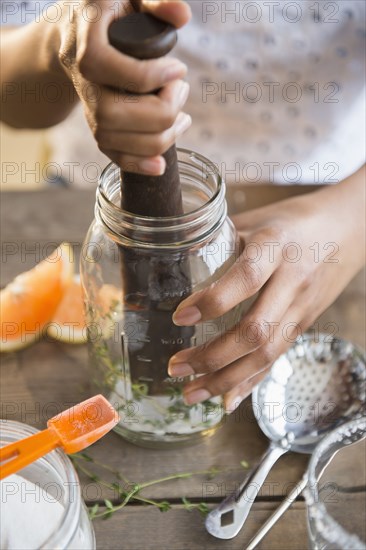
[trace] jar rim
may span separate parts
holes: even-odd
[[[176,248],[179,240],[179,247],[183,248],[200,242],[220,227],[226,217],[227,209],[225,198],[225,184],[216,165],[200,154],[183,148],[177,148],[178,162],[181,179],[183,200],[196,196],[196,201],[201,202],[199,206],[175,216],[159,217],[142,216],[123,210],[120,205],[120,168],[113,163],[109,164],[102,173],[96,194],[96,207],[95,212],[96,218],[106,227],[112,238],[127,246],[135,246],[148,247],[153,245],[159,248]]]
[[[71,461],[61,449],[56,449],[34,462],[42,463],[43,462],[50,464],[58,472],[62,471],[65,476],[65,482],[63,488],[65,495],[65,502],[67,502],[56,528],[47,538],[39,548],[55,548],[60,541],[60,531],[64,525],[70,524],[72,528],[68,534],[67,540],[61,542],[67,546],[72,539],[78,527],[77,519],[80,513],[81,499],[81,495],[79,481],[74,467]],[[34,427],[15,420],[0,419],[0,426],[1,430],[0,439],[0,443],[7,435],[17,437],[14,441],[21,439],[19,436],[27,437],[40,432],[40,430]],[[70,493],[73,489],[73,494]]]
[[[189,149],[177,147],[177,153],[188,154],[191,158],[193,157],[202,162],[202,166],[212,167],[212,172],[209,172],[218,178],[216,191],[213,194],[204,204],[194,210],[173,216],[168,216],[161,218],[167,221],[182,220],[187,219],[191,214],[195,214],[216,201],[218,196],[220,196],[225,190],[225,183],[216,165],[211,161],[201,154],[189,150]],[[124,213],[122,214],[127,217],[125,218],[133,220],[135,224],[140,218],[142,221],[151,220],[155,220],[156,218],[148,216],[138,215],[128,211],[123,210],[115,205],[105,193],[102,186],[105,178],[111,170],[121,170],[115,163],[111,162],[104,169],[101,174],[98,186],[97,187],[97,196],[100,192],[104,199],[111,208]]]

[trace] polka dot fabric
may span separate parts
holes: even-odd
[[[184,146],[199,150],[217,163],[228,182],[321,183],[334,183],[344,178],[360,167],[365,161],[365,3],[358,0],[350,1],[317,2],[303,0],[295,2],[282,1],[270,2],[219,2],[192,1],[193,20],[180,33],[180,39],[174,54],[188,63],[191,93],[187,109],[193,117],[193,128],[180,140]]]
[[[179,31],[179,42],[173,54],[188,64],[191,93],[186,109],[193,117],[193,126],[179,141],[179,145],[201,152],[217,164],[229,184],[258,182],[286,184],[303,183],[336,183],[358,169],[365,161],[365,2],[361,0],[233,1],[211,1],[191,0],[190,4],[193,12],[192,22]],[[4,0],[0,2],[2,24],[20,24],[30,21],[23,14],[41,2],[10,2]],[[72,129],[66,120],[55,133],[58,141],[62,132],[67,129],[69,138],[67,142],[70,152],[76,149],[72,143],[85,143],[84,159],[98,155],[96,146],[90,140],[81,139],[76,128]],[[12,15],[8,4],[24,7]],[[68,152],[64,149],[61,154],[67,160]]]

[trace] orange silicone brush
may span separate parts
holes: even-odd
[[[118,423],[119,417],[117,413],[106,399],[102,395],[98,395],[78,404],[50,419],[47,423],[48,429],[0,448],[0,480],[18,471],[54,449],[61,447],[68,455],[77,452],[89,446],[102,437]]]

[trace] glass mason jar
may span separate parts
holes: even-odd
[[[34,462],[14,475],[9,476],[0,482],[1,490],[1,548],[8,550],[23,548],[34,548],[72,550],[92,550],[96,548],[94,531],[81,495],[79,481],[75,470],[70,460],[63,451],[57,449]],[[0,446],[6,445],[39,432],[35,428],[16,421],[0,420]]]
[[[222,420],[223,410],[221,397],[215,397],[194,406],[186,406],[182,397],[183,385],[189,378],[169,378],[167,371],[168,359],[179,350],[204,343],[209,339],[218,336],[239,321],[240,305],[218,319],[191,327],[178,327],[173,324],[172,315],[180,301],[190,294],[206,287],[222,276],[238,257],[239,243],[233,224],[228,218],[225,197],[225,185],[214,165],[202,156],[187,150],[178,150],[178,161],[182,192],[184,214],[175,217],[155,218],[134,215],[120,209],[120,170],[111,163],[103,172],[97,192],[95,216],[84,243],[81,261],[81,277],[86,307],[89,347],[93,382],[119,412],[121,419],[115,430],[135,444],[152,447],[162,447],[198,440],[213,433]]]

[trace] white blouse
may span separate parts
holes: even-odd
[[[286,184],[303,183],[336,183],[356,171],[365,161],[365,71],[366,3],[362,0],[327,0],[211,1],[191,0],[193,20],[179,31],[179,40],[173,54],[188,64],[191,93],[185,110],[192,115],[193,125],[177,144],[199,152],[216,162],[228,183],[258,182]],[[52,129],[53,161],[59,165],[63,176],[72,183],[89,185],[95,183],[101,170],[109,160],[98,151],[79,106],[68,119]],[[32,11],[49,6],[52,2],[0,0],[2,24],[14,25],[25,24],[36,17]]]

